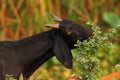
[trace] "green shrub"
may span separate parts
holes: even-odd
[[[93,22],[92,24],[90,21],[85,24],[88,26],[92,26],[92,31],[93,29],[94,36],[93,36],[87,40],[85,40],[81,42],[78,40],[76,45],[75,43],[75,46],[77,46],[77,51],[78,55],[76,57],[76,62],[78,62],[80,71],[81,73],[81,77],[82,75],[83,80],[97,80],[95,79],[99,77],[101,72],[102,72],[102,70],[100,66],[100,60],[97,56],[96,53],[99,48],[102,48],[111,47],[112,44],[105,41],[108,41],[108,39],[112,38],[116,32],[116,29],[112,29],[107,33],[103,33],[100,28],[99,26],[93,26]]]

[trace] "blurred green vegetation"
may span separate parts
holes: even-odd
[[[51,13],[56,15],[62,18],[68,18],[75,21],[81,23],[79,24],[83,24],[83,22],[78,18],[80,17],[84,19],[91,20],[94,22],[94,25],[100,25],[103,31],[103,32],[107,32],[110,28],[115,28],[119,26],[120,26],[120,0],[73,0],[0,0],[0,39],[1,41],[8,40],[17,40],[25,37],[30,36],[36,33],[38,33],[42,31],[49,30],[43,25],[46,23],[54,23],[50,16]],[[79,75],[80,71],[79,71],[77,63],[74,60],[74,65],[72,70],[67,69],[62,66],[56,59],[55,57],[54,57],[44,64],[32,75],[30,79],[33,80],[35,77],[35,79],[52,80],[65,80],[66,78],[67,77],[74,73]],[[103,49],[99,49],[97,52],[97,57],[98,55],[101,61],[101,65],[104,72],[103,71],[103,75],[104,75],[116,70],[115,67],[116,64],[120,63],[120,30],[118,30],[118,32],[113,39],[109,40],[109,41],[113,42],[113,47],[110,49],[106,48],[106,47]],[[78,54],[73,50],[73,52],[72,50],[74,56]]]

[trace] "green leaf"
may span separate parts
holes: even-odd
[[[54,64],[60,64],[60,62],[55,58],[57,57],[53,57],[52,60]]]
[[[119,16],[112,12],[105,12],[103,15],[103,20],[109,24],[111,26],[116,28],[120,26],[120,18],[118,17]]]

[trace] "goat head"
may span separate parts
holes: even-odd
[[[54,52],[54,53],[57,58],[64,66],[68,68],[72,68],[72,55],[70,49],[76,48],[74,47],[74,43],[75,44],[77,40],[83,41],[83,40],[87,39],[93,35],[93,32],[89,29],[85,27],[84,27],[81,25],[77,23],[67,19],[62,19],[54,15],[52,15],[53,20],[54,20],[59,23],[55,24],[47,24],[44,26],[50,27],[56,29],[57,29],[55,36]]]

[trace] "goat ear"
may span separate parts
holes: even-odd
[[[56,34],[55,39],[54,49],[54,53],[56,57],[64,66],[68,68],[72,68],[72,56],[71,52],[66,43],[62,37],[61,35]]]

